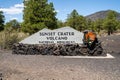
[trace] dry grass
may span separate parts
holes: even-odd
[[[11,49],[13,44],[18,42],[28,36],[28,35],[22,32],[13,31],[11,32],[7,31],[3,31],[1,32],[0,33],[0,48],[3,49]]]

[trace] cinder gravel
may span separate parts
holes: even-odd
[[[101,37],[100,39],[103,45],[104,49],[108,49],[106,50],[111,51],[118,53],[120,53],[120,35],[110,35],[112,36]]]
[[[2,76],[0,76],[0,79],[5,80],[120,80],[120,52],[119,48],[120,44],[115,43],[120,40],[120,36],[110,36],[108,37],[104,37],[100,39],[104,40],[104,43],[108,44],[107,38],[111,38],[109,40],[113,39],[114,41],[114,43],[112,42],[111,44],[111,41],[108,47],[108,45],[104,45],[105,48],[109,47],[109,49],[112,50],[113,48],[114,52],[115,53],[110,53],[116,58],[112,59],[73,59],[63,58],[55,56],[51,56],[33,55],[16,55],[11,54],[11,51],[0,51],[0,74],[2,74]],[[116,47],[114,44],[117,44]],[[111,47],[112,46],[114,47]]]

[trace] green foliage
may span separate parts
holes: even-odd
[[[57,20],[57,24],[58,28],[64,27],[65,25],[63,24],[65,23],[59,20]]]
[[[107,16],[105,20],[104,21],[104,28],[107,30],[108,34],[109,35],[113,33],[116,29],[117,23],[116,15],[117,17],[117,15],[115,11],[109,11]]]
[[[99,33],[100,33],[101,30],[103,30],[103,19],[99,19],[95,21],[94,24],[94,28],[95,26],[94,30]]]
[[[86,29],[86,19],[82,16],[80,15],[76,20],[78,27],[76,29],[80,31],[82,31]]]
[[[24,5],[25,5],[23,18],[24,20],[23,24],[22,25],[22,30],[25,32],[27,32],[31,34],[45,27],[47,27],[51,29],[53,29],[57,28],[57,20],[55,16],[56,16],[56,13],[53,6],[53,3],[48,3],[47,0],[24,0]]]
[[[2,11],[0,11],[0,30],[1,32],[4,28],[4,22],[5,18]]]
[[[120,31],[120,21],[117,21],[117,25],[116,29],[119,29]]]
[[[68,13],[68,20],[72,18],[73,19],[74,19],[80,15],[78,14],[77,10],[74,9],[69,15]]]
[[[102,30],[106,30],[109,36],[111,34],[118,29],[120,29],[120,21],[117,20],[117,13],[115,11],[109,10],[109,11],[106,18],[104,19],[98,19],[94,21],[90,20],[91,19],[86,19],[86,18],[78,14],[79,13],[75,10],[74,10],[68,15],[67,20],[68,21],[66,21],[68,26],[74,27],[73,28],[78,30],[81,31],[86,30],[84,29],[92,30],[98,32],[98,35],[101,31]]]
[[[86,28],[84,29],[93,30],[94,30],[94,22],[90,19],[86,19]]]
[[[74,9],[68,16],[67,21],[67,25],[74,28],[75,29],[78,27],[77,22],[76,23],[78,16],[79,18],[79,16],[78,12]]]
[[[75,10],[73,10],[68,16],[67,21],[67,25],[72,27],[72,28],[76,29],[80,31],[84,30],[86,25],[86,20],[83,16],[79,15],[77,11]]]
[[[35,23],[37,24],[32,24],[30,27],[29,24],[24,25],[24,27],[22,27],[22,31],[27,32],[25,33],[29,32],[31,34],[36,32],[46,27],[44,23]],[[29,29],[28,27],[29,25]]]
[[[20,24],[17,20],[13,19],[15,20],[12,20],[6,23],[5,26],[5,30],[11,31],[14,30],[18,30],[20,28]]]

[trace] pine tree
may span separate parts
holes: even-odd
[[[15,19],[13,20],[11,20],[5,24],[5,30],[10,31],[14,30],[18,30],[20,27],[20,23]]]
[[[98,35],[102,29],[103,31],[103,19],[99,19],[94,22],[95,31],[98,32]]]
[[[84,30],[86,25],[85,21],[86,23],[86,20],[83,16],[78,14],[78,12],[74,9],[68,16],[67,21],[67,25],[71,27],[80,31]]]
[[[90,30],[94,30],[94,22],[90,19],[86,19],[86,29]]]
[[[115,11],[110,10],[108,13],[108,14],[105,20],[104,21],[104,27],[107,31],[108,35],[112,34],[116,29],[117,23],[117,18],[116,17],[117,15]]]
[[[24,21],[22,27],[23,25],[22,30],[31,34],[36,32],[46,27],[52,29],[56,28],[57,26],[57,20],[55,16],[56,16],[56,13],[53,6],[53,3],[48,3],[48,1],[46,0],[24,0],[24,5],[25,5],[24,9],[24,13],[23,17]]]

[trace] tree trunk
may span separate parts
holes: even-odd
[[[110,33],[112,32],[108,31],[108,35],[112,34]]]

